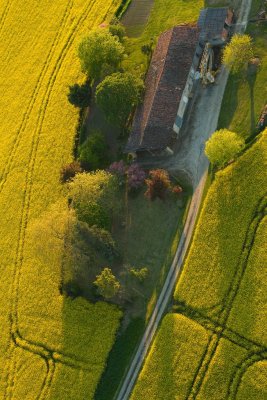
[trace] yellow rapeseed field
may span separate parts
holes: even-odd
[[[88,399],[92,398],[117,330],[121,313],[117,308],[104,303],[90,304],[83,299],[67,300],[60,295],[58,288],[60,280],[61,252],[52,253],[46,258],[36,253],[30,226],[49,206],[60,198],[62,190],[59,181],[60,167],[71,160],[75,130],[79,114],[67,101],[68,86],[83,80],[77,56],[77,47],[81,39],[90,29],[111,18],[119,4],[120,0],[38,0],[2,0],[0,7],[0,33],[1,37],[0,58],[1,71],[0,78],[1,91],[0,102],[1,117],[0,140],[0,246],[1,257],[0,276],[0,399]]]
[[[217,174],[209,190],[203,206],[189,253],[175,291],[175,310],[178,314],[169,314],[163,321],[132,395],[132,400],[158,400],[187,399],[246,400],[267,398],[267,268],[267,235],[266,200],[267,176],[266,172],[267,160],[267,130],[264,131],[250,148],[233,163]]]

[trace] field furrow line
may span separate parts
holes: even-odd
[[[243,377],[248,368],[260,361],[262,361],[267,360],[267,352],[265,351],[266,352],[251,353],[237,366],[232,376],[228,390],[228,394],[227,399],[232,400],[236,399],[236,396]]]
[[[246,269],[250,253],[251,252],[258,228],[262,219],[263,219],[266,206],[266,196],[260,199],[256,208],[251,222],[248,228],[242,249],[237,265],[237,267],[226,297],[225,298],[224,307],[219,317],[219,323],[225,330],[228,318],[230,314],[232,305],[237,294]],[[210,364],[216,352],[220,339],[223,335],[223,331],[218,333],[216,341],[208,343],[208,350],[205,358],[201,360],[198,372],[194,379],[189,396],[186,398],[189,400],[195,400],[197,397]]]
[[[13,301],[11,307],[11,313],[10,317],[11,323],[11,336],[19,336],[17,307],[18,305],[18,298],[19,284],[23,259],[24,242],[28,221],[28,216],[30,204],[32,185],[32,178],[34,170],[36,156],[41,132],[46,110],[48,105],[54,84],[63,62],[74,40],[79,25],[83,23],[92,9],[97,6],[95,1],[91,0],[84,8],[79,18],[73,23],[72,28],[62,49],[59,55],[54,69],[50,77],[42,103],[40,112],[38,118],[37,127],[34,132],[31,146],[29,162],[27,170],[22,206],[22,211],[20,223],[18,243],[15,257],[13,283],[11,286],[12,296]],[[9,361],[8,370],[8,382],[13,382],[13,372],[11,367],[12,363]],[[72,360],[72,365],[75,366],[75,362],[76,360],[71,357],[67,357],[68,361],[68,365]],[[58,354],[60,359],[64,360],[65,355],[58,352],[53,353]],[[46,347],[32,343],[42,351]],[[11,387],[8,385],[6,392],[10,394],[8,398],[13,395],[9,389]],[[107,8],[107,14],[111,6]],[[10,356],[12,359],[12,350]]]
[[[4,8],[4,10],[1,16],[0,23],[0,34],[1,34],[3,26],[4,26],[6,18],[8,14],[12,1],[13,0],[7,0],[6,4]]]
[[[234,344],[239,346],[251,352],[255,351],[260,352],[267,351],[267,347],[266,347],[255,341],[248,339],[244,336],[233,330],[228,327],[221,325],[215,320],[201,313],[197,309],[179,308],[175,308],[175,313],[183,315],[202,326],[206,330],[214,334],[221,334],[221,338],[222,337],[230,341]]]
[[[60,22],[60,27],[53,41],[47,57],[44,64],[35,86],[31,97],[25,112],[21,123],[15,135],[15,140],[10,153],[9,154],[8,159],[6,163],[0,179],[0,193],[1,193],[7,180],[8,175],[11,169],[18,146],[19,146],[20,140],[26,128],[28,121],[30,117],[44,79],[47,71],[49,67],[51,61],[54,55],[64,30],[73,5],[73,0],[69,0],[61,21]]]
[[[47,368],[47,373],[42,386],[41,389],[40,393],[37,397],[38,400],[44,400],[48,398],[47,396],[53,380],[55,369],[55,364],[54,360],[50,359],[48,360],[46,360]]]

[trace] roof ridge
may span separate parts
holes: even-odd
[[[155,90],[153,97],[153,99],[149,108],[149,111],[145,119],[144,127],[141,132],[141,136],[139,144],[141,144],[143,140],[145,131],[146,130],[148,121],[152,111],[155,100],[155,93],[157,93],[157,91],[164,69],[169,48],[170,43],[173,35],[174,29],[174,27],[171,28],[171,29],[164,32],[163,33],[159,38],[159,40],[161,39],[163,34],[165,33],[166,35],[168,32],[172,32],[171,33],[169,37],[168,44],[166,47],[166,50],[164,56],[164,60],[160,74],[158,78],[157,77],[157,82]],[[152,59],[151,66],[152,68],[152,63],[153,61]]]

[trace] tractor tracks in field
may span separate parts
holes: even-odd
[[[53,41],[38,78],[29,102],[25,112],[23,116],[22,121],[18,129],[15,134],[15,140],[8,158],[5,164],[5,166],[0,178],[0,194],[1,194],[14,161],[15,154],[19,146],[20,140],[26,128],[28,122],[30,118],[32,111],[37,99],[44,80],[52,59],[55,53],[65,28],[69,16],[73,5],[73,0],[69,0],[61,21],[60,22],[60,27]]]
[[[14,357],[14,350],[18,347],[30,352],[39,356],[46,362],[48,375],[45,379],[40,393],[39,398],[44,398],[46,392],[52,381],[56,363],[60,363],[71,367],[86,370],[91,370],[93,366],[92,362],[90,368],[87,361],[76,358],[73,354],[69,355],[50,349],[43,345],[23,338],[19,331],[18,316],[19,284],[22,270],[25,237],[28,221],[33,181],[33,175],[40,136],[47,108],[56,79],[67,54],[72,45],[79,27],[86,19],[93,8],[97,6],[95,1],[90,0],[83,10],[80,15],[72,24],[70,31],[58,56],[53,70],[49,78],[42,101],[35,129],[33,134],[23,196],[21,217],[19,228],[19,235],[14,264],[13,281],[10,289],[12,300],[10,318],[10,324],[11,340],[9,348],[9,356],[7,366],[7,375],[5,393],[5,399],[11,399],[14,382],[14,366],[12,360]],[[13,163],[14,157],[20,141],[20,138],[25,129],[51,60],[52,60],[55,50],[63,34],[72,6],[72,0],[70,0],[67,6],[58,32],[54,40],[34,90],[33,95],[16,136],[14,144],[5,168],[0,186],[0,193],[2,191]],[[111,6],[109,6],[105,15],[107,15]]]
[[[7,0],[7,1],[2,14],[0,20],[0,36],[2,31],[2,30],[5,23],[6,18],[9,12],[10,7],[12,3],[12,0]]]
[[[189,400],[195,400],[199,393],[208,370],[218,347],[221,338],[225,338],[237,345],[249,350],[250,354],[248,361],[255,356],[260,356],[262,360],[267,354],[267,348],[256,342],[248,339],[227,327],[227,322],[235,299],[238,293],[242,280],[244,276],[259,225],[266,214],[267,200],[265,195],[258,203],[247,231],[241,252],[233,278],[225,297],[222,302],[223,306],[216,321],[200,313],[199,310],[190,309],[185,306],[181,313],[186,315],[191,319],[199,323],[206,329],[211,331],[211,335],[209,338],[206,348],[193,379],[192,384],[186,399]],[[235,383],[231,384],[235,389],[228,389],[232,392],[237,391],[238,387]],[[237,382],[234,377],[232,382]]]

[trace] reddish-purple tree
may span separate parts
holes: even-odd
[[[127,171],[126,165],[125,165],[123,160],[119,160],[121,161],[116,161],[109,166],[108,171],[109,172],[113,175],[117,175],[118,178],[121,183],[123,182],[125,174],[126,174],[126,169]]]
[[[171,184],[168,172],[162,169],[157,169],[155,170],[151,170],[149,173],[149,177],[150,178],[145,181],[147,185],[147,191],[145,192],[145,196],[151,200],[153,200],[158,197],[159,198],[163,200],[165,197],[167,190],[171,190]]]
[[[141,187],[144,183],[146,176],[146,174],[144,170],[137,164],[132,164],[128,169],[127,173],[128,179],[128,185],[129,189],[137,189]]]

